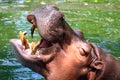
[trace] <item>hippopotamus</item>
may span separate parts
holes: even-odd
[[[120,75],[119,77],[120,71],[120,61],[116,58],[106,51],[102,49],[93,43],[91,43],[84,38],[84,34],[81,31],[77,30],[74,31],[65,20],[65,16],[64,15],[56,6],[52,5],[49,5],[42,8],[43,9],[38,9],[29,14],[27,17],[28,22],[29,22],[33,25],[31,30],[31,34],[33,37],[34,29],[37,28],[39,33],[39,34],[41,38],[39,41],[39,46],[38,44],[37,51],[33,54],[35,55],[31,54],[31,49],[24,49],[20,39],[11,39],[10,42],[12,45],[15,52],[17,58],[23,66],[27,67],[36,72],[44,76],[45,80],[120,80]]]

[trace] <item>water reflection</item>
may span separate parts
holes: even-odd
[[[28,13],[28,11],[23,10],[19,10],[21,8],[26,7],[23,3],[25,2],[25,0],[21,1],[23,0],[3,0],[0,5],[0,43],[1,41],[0,46],[0,80],[29,80],[27,79],[37,80],[42,78],[42,76],[38,75],[39,74],[33,72],[29,69],[22,66],[17,60],[14,55],[11,47],[9,43],[9,40],[12,38],[18,38],[18,32],[21,30],[29,30],[27,31],[31,30],[29,28],[27,29],[30,25],[28,26],[26,20],[26,16]],[[15,9],[19,9],[17,10]]]
[[[26,21],[26,17],[29,13],[30,12],[37,8],[41,7],[42,5],[49,4],[54,4],[58,6],[62,11],[65,15],[68,22],[73,29],[81,29],[84,33],[87,39],[90,41],[95,43],[99,46],[108,51],[113,53],[114,55],[119,57],[120,55],[120,31],[120,22],[119,24],[120,18],[120,14],[119,10],[120,4],[119,0],[116,0],[115,2],[111,0],[113,2],[106,2],[103,0],[101,1],[103,2],[93,2],[94,0],[92,2],[88,0],[83,1],[83,0],[78,1],[78,0],[70,1],[72,0],[66,1],[68,0],[58,0],[54,1],[46,0],[45,1],[41,0],[0,0],[0,80],[30,80],[28,79],[37,80],[43,77],[39,75],[38,74],[33,72],[29,69],[22,66],[17,60],[14,55],[11,47],[9,43],[9,40],[13,38],[17,38],[19,37],[18,33],[20,32],[18,31],[27,31],[28,33],[27,37],[31,40],[33,40],[37,41],[39,38],[39,37],[36,30],[35,35],[34,33],[35,39],[33,39],[31,38],[29,33],[30,33],[31,24],[30,24]]]
[[[25,0],[0,0],[0,3],[17,3],[22,4],[27,1]],[[26,0],[29,1],[31,0]]]

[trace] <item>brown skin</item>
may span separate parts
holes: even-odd
[[[77,30],[78,31],[73,31],[64,19],[64,15],[61,13],[57,7],[53,6],[49,5],[51,6],[46,6],[46,7],[39,10],[37,10],[29,15],[28,16],[27,18],[29,22],[33,24],[33,28],[31,33],[33,36],[34,29],[37,28],[38,28],[39,33],[42,38],[42,39],[41,43],[39,47],[39,51],[36,52],[35,55],[31,55],[31,49],[25,49],[22,47],[22,43],[17,39],[13,39],[10,41],[16,53],[18,59],[21,63],[23,65],[44,76],[46,80],[120,80],[120,75],[119,77],[120,71],[120,67],[119,69],[120,63],[120,61],[105,51],[101,49],[95,45],[88,42],[84,39],[83,33]],[[34,26],[35,24],[35,28]]]

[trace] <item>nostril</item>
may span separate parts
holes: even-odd
[[[27,19],[32,25],[34,20],[35,20],[35,16],[31,14],[27,16]]]

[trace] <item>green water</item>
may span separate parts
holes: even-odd
[[[33,40],[30,36],[30,32],[31,24],[29,24],[26,20],[26,16],[32,11],[37,8],[39,8],[44,5],[47,4],[52,4],[57,5],[60,9],[65,15],[65,18],[69,24],[74,29],[79,29],[84,32],[85,38],[91,42],[95,43],[96,44],[102,48],[110,52],[115,56],[119,58],[120,58],[120,0],[51,0],[4,0],[0,0],[0,80],[39,80],[43,77],[38,74],[33,72],[29,69],[25,67],[22,66],[17,60],[14,55],[11,47],[9,43],[9,40],[13,38],[18,38],[19,36],[19,31],[27,31],[28,33],[27,37],[32,41],[36,41],[40,38],[39,37],[37,33],[37,29],[34,35],[34,39]]]

